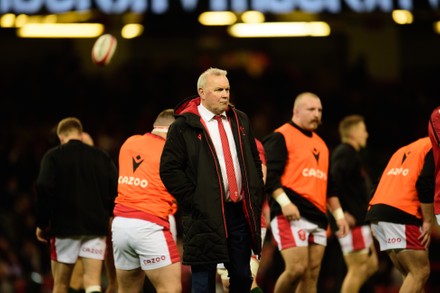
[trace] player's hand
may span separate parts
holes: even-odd
[[[48,243],[47,236],[45,232],[41,229],[37,227],[36,230],[36,234],[37,240],[44,243]]]
[[[297,207],[297,206],[292,203],[290,203],[288,204],[282,208],[283,215],[285,216],[288,221],[295,221],[300,219],[300,213]]]
[[[341,218],[343,219],[336,220],[336,224],[338,228],[338,230],[335,234],[340,238],[344,237],[349,233],[350,229],[349,225],[346,219],[345,218]]]
[[[356,220],[349,212],[345,211],[344,214],[346,220],[349,225],[350,228],[354,227],[356,224]]]
[[[431,241],[432,223],[430,222],[423,222],[422,227],[421,235],[417,239],[422,242],[420,243],[427,249],[429,246]]]

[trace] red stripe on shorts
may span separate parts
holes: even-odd
[[[352,241],[353,251],[361,250],[362,249],[366,248],[366,246],[362,232],[362,226],[358,226],[360,227],[354,227],[351,232],[352,234]]]
[[[413,225],[407,225],[409,224],[405,225],[406,249],[422,250],[426,250],[425,249],[421,244],[421,243],[417,238],[421,235],[420,228],[419,226]]]
[[[56,261],[57,261],[57,252],[55,243],[56,239],[55,237],[51,237],[50,240],[50,248],[51,256],[51,260]]]
[[[309,236],[308,243],[311,243],[316,244],[314,237],[314,234],[310,234]]]
[[[281,243],[281,250],[284,249],[292,247],[296,247],[296,242],[291,231],[291,229],[290,222],[285,219],[284,216],[278,216],[277,218],[279,234]]]
[[[180,256],[177,247],[176,243],[170,230],[164,230],[164,236],[166,240],[172,264],[173,263],[180,262]]]

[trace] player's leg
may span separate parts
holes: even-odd
[[[145,274],[149,279],[155,288],[157,293],[179,293],[182,291],[181,280],[181,263],[177,262],[164,267],[159,268],[145,271]]]
[[[77,261],[74,266],[70,282],[70,286],[69,293],[84,292],[83,275],[83,268],[82,263],[81,261]]]
[[[51,244],[50,248],[51,250],[51,267],[53,278],[54,284],[53,289],[53,293],[63,293],[68,292],[70,286],[70,282],[75,263],[77,262],[80,249],[81,242],[80,238],[51,238],[50,242]]]
[[[103,261],[104,259],[106,247],[106,237],[102,236],[94,237],[87,236],[82,238],[81,247],[79,257],[79,259],[82,263],[84,272],[83,277],[84,286],[86,293],[95,292],[101,292],[101,282]]]
[[[374,246],[372,232],[371,234],[371,229],[367,224],[362,226],[357,226],[352,228],[346,236],[338,239],[343,253],[347,269],[347,273],[345,277],[341,288],[341,292],[344,293],[358,292],[367,279],[378,270],[378,260],[376,251]]]
[[[126,270],[116,269],[117,280],[118,284],[118,293],[122,293],[141,292],[142,290],[143,285],[144,281],[144,273],[141,269],[140,267],[135,269],[130,270]]]
[[[396,252],[397,260],[407,273],[403,283],[399,292],[401,293],[412,292],[423,292],[423,289],[428,279],[430,272],[430,266],[428,254],[426,250],[411,250],[407,249]]]
[[[51,266],[54,284],[53,291],[52,293],[63,293],[68,292],[72,273],[74,265],[74,263],[64,263],[52,260],[51,262]]]
[[[317,284],[323,256],[324,255],[325,247],[324,245],[313,243],[309,245],[308,252],[308,264],[305,272],[303,276],[298,285],[297,292],[311,292],[309,293],[317,292]]]
[[[275,293],[294,292],[306,271],[308,264],[308,236],[309,234],[307,228],[310,224],[308,222],[302,219],[297,221],[289,221],[282,215],[280,215],[271,220],[271,229],[273,237],[284,261],[285,268],[278,278],[275,285],[274,291]]]
[[[93,292],[101,292],[101,282],[102,272],[103,260],[83,257],[81,260],[83,264],[84,270],[84,287],[86,291],[86,293]]]

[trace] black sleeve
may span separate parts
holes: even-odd
[[[329,169],[331,174],[338,185],[344,184],[344,179],[349,177],[353,172],[357,172],[356,165],[357,160],[351,154],[347,149],[347,148],[342,145],[333,152],[331,156],[330,165]]]
[[[435,174],[435,165],[433,156],[432,149],[426,154],[425,158],[423,168],[420,174],[416,183],[416,188],[418,192],[419,200],[422,203],[432,203],[434,199],[435,179],[434,172]]]
[[[168,191],[179,201],[192,192],[195,187],[186,174],[185,170],[187,170],[188,156],[185,142],[183,136],[185,129],[184,123],[182,119],[177,119],[171,124],[161,157],[160,164],[160,177]]]
[[[335,177],[333,173],[332,172],[328,172],[327,191],[327,197],[339,197],[340,191],[339,191],[337,182]],[[329,170],[331,170],[331,168],[332,162],[329,162]]]
[[[283,135],[277,132],[273,132],[263,139],[263,143],[266,154],[267,168],[266,186],[266,190],[270,196],[274,190],[282,187],[281,182],[281,177],[284,171],[285,166],[287,158],[287,150],[285,140]]]
[[[50,152],[49,152],[44,155],[41,162],[39,173],[36,183],[36,226],[42,229],[46,229],[49,225],[51,210],[51,203],[53,200],[53,195],[55,188],[55,176],[56,172],[55,167],[52,156]]]
[[[108,158],[108,164],[109,184],[110,195],[108,196],[109,202],[107,206],[109,213],[110,216],[113,216],[113,211],[115,203],[115,198],[117,197],[118,193],[118,170],[116,165],[113,160],[109,155]]]
[[[329,163],[328,182],[327,197],[335,196],[341,194],[339,189],[343,184],[347,184],[347,182],[344,182],[345,178],[351,177],[348,174],[352,173],[354,168],[354,161],[349,154],[343,144],[341,144],[331,153]]]

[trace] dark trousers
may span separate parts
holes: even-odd
[[[225,203],[225,215],[227,223],[228,235],[228,249],[230,262],[224,264],[228,271],[230,282],[229,293],[240,293],[249,292],[252,284],[252,277],[250,269],[251,245],[251,235],[243,211],[242,202],[236,203]],[[216,264],[211,265],[195,266],[191,266],[192,276],[192,293],[215,293],[216,281]]]

